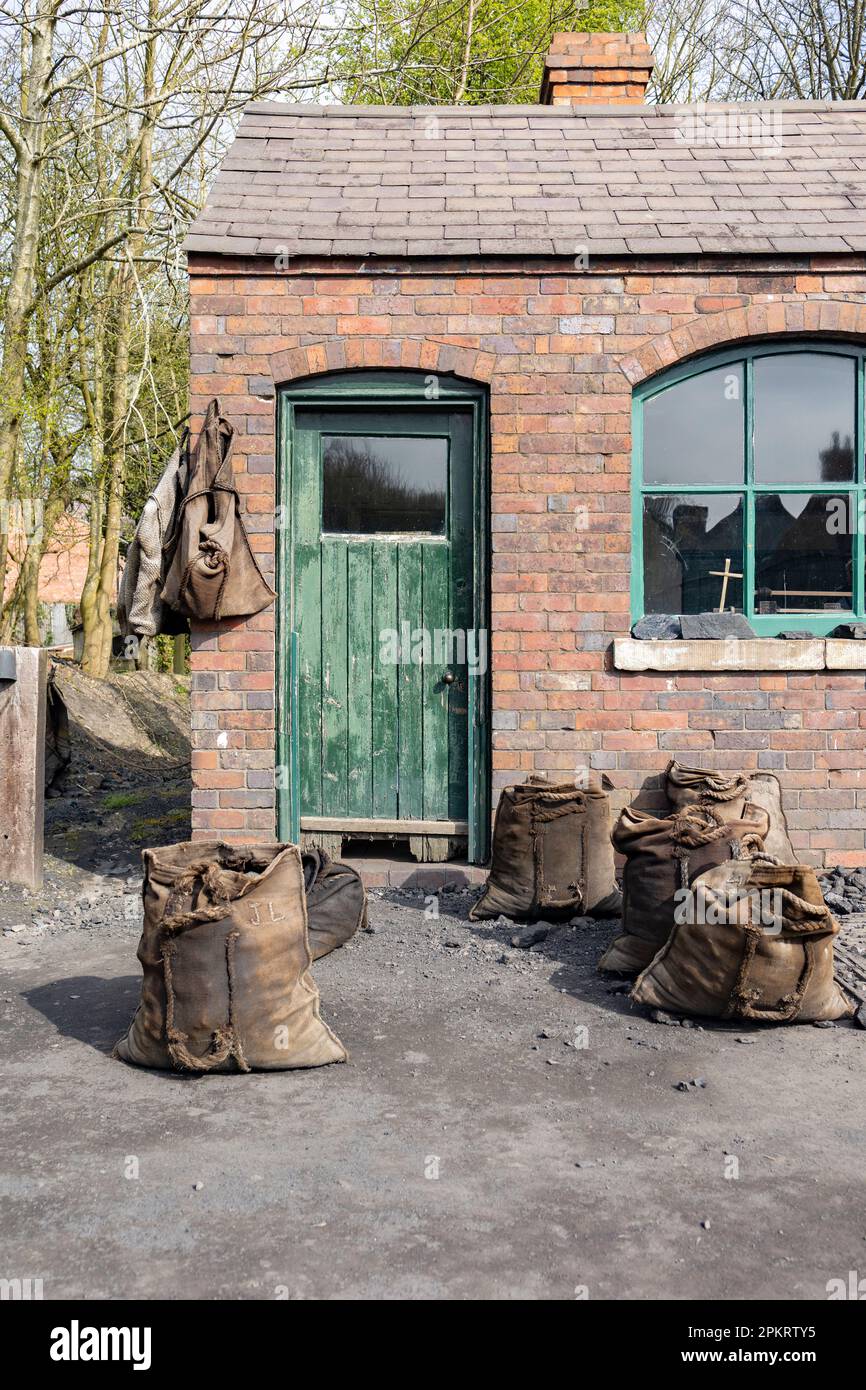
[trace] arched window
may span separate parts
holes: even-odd
[[[759,634],[774,635],[793,628],[824,635],[841,621],[864,618],[864,521],[866,517],[866,477],[864,473],[864,348],[803,342],[770,344],[718,354],[664,374],[637,389],[634,401],[634,508],[633,617],[654,613],[697,613],[725,608],[744,613]]]

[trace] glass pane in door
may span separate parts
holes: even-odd
[[[449,442],[444,437],[393,437],[331,434],[322,436],[322,531],[333,534],[413,534],[446,535]]]

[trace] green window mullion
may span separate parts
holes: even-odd
[[[635,470],[632,487],[632,536],[631,559],[631,601],[632,613],[638,618],[644,616],[644,526],[643,513],[644,509],[643,468],[643,422],[644,402],[642,398],[634,397],[632,404],[632,421]]]
[[[864,414],[866,407],[866,393],[864,389],[864,374],[866,370],[866,358],[861,355],[857,364],[856,384],[855,451],[856,462],[855,477],[857,485],[851,497],[853,533],[852,541],[853,555],[852,609],[860,617],[866,616],[866,543],[863,532],[866,519],[866,461],[864,457],[864,446],[866,446]]]
[[[755,556],[754,441],[754,423],[753,362],[750,356],[744,360],[744,444],[745,478],[743,554],[743,614],[749,620],[753,619],[755,610],[754,591]]]

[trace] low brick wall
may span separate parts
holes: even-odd
[[[235,464],[251,540],[266,574],[274,576],[275,384],[350,367],[415,367],[453,373],[489,384],[492,446],[492,651],[494,791],[534,770],[568,773],[587,760],[613,775],[621,802],[642,793],[651,802],[654,782],[671,756],[720,768],[772,769],[782,780],[794,844],[806,862],[854,864],[866,862],[866,680],[863,673],[635,674],[613,669],[610,645],[629,630],[631,388],[662,369],[705,350],[777,334],[866,340],[866,271],[862,257],[759,264],[685,270],[611,263],[583,271],[532,265],[479,268],[469,275],[443,267],[394,266],[371,273],[315,265],[281,274],[268,262],[191,255],[192,323],[192,410],[197,417],[215,393],[237,429]],[[193,633],[193,832],[250,839],[274,834],[274,612]],[[577,508],[587,507],[588,530],[575,530]]]

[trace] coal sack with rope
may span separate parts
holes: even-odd
[[[114,1049],[117,1058],[141,1066],[193,1073],[311,1068],[347,1059],[346,1050],[319,1015],[319,993],[309,969],[313,955],[308,930],[303,867],[299,849],[293,845],[232,846],[219,842],[186,842],[144,851],[144,925],[137,955],[143,970],[141,1001],[129,1029]]]
[[[674,1014],[768,1023],[827,1022],[847,1017],[855,1010],[834,979],[834,939],[840,930],[823,899],[814,869],[804,865],[773,865],[757,854],[750,860],[733,861],[714,867],[693,879],[687,911],[679,912],[666,943],[636,980],[631,997],[640,1004]]]
[[[622,812],[612,834],[613,845],[625,858],[623,880],[624,898],[622,931],[614,938],[598,964],[602,972],[634,975],[645,968],[666,942],[674,925],[677,903],[699,874],[733,859],[748,859],[763,847],[770,820],[765,812],[744,803],[737,819],[721,819],[718,807],[731,808],[732,801],[723,803],[689,803],[672,815],[662,818],[632,806]]]

